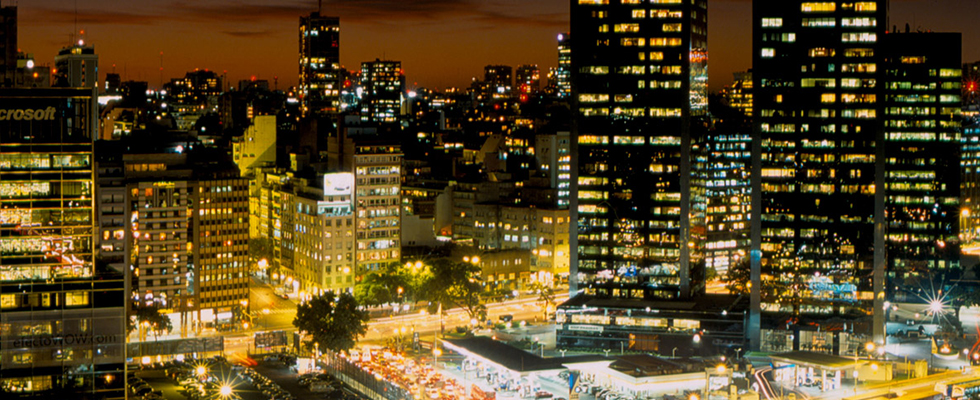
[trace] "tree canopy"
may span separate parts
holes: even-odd
[[[427,286],[426,291],[430,300],[437,304],[441,304],[444,309],[458,307],[463,308],[471,319],[483,320],[486,315],[486,307],[483,303],[485,289],[480,278],[481,268],[471,262],[457,262],[447,259],[439,259],[431,265],[432,277]]]
[[[358,309],[357,302],[353,295],[345,292],[337,296],[331,292],[327,292],[313,298],[297,307],[297,312],[293,323],[300,331],[304,331],[310,335],[312,339],[307,345],[312,349],[317,342],[321,348],[337,351],[345,351],[353,348],[359,336],[363,336],[367,331],[366,321],[368,320],[368,312]]]
[[[132,310],[132,316],[136,317],[127,319],[127,331],[132,332],[140,326],[146,325],[152,331],[158,333],[166,333],[172,331],[172,324],[170,319],[166,315],[161,313],[161,307],[155,304],[150,306],[144,305],[139,305]]]

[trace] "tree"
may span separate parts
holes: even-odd
[[[548,318],[548,310],[552,309],[555,305],[555,296],[554,292],[552,288],[543,284],[539,282],[534,282],[529,288],[534,291],[539,295],[538,300],[545,302],[546,306],[544,309],[544,319],[547,320]]]
[[[145,327],[151,331],[157,336],[162,332],[165,333],[172,331],[172,323],[168,316],[162,314],[160,306],[155,304],[150,306],[140,305],[133,309],[132,314],[133,318],[127,319],[127,331],[130,333],[141,326]]]
[[[410,289],[410,283],[409,278],[399,263],[390,263],[385,265],[378,270],[367,274],[359,284],[355,285],[354,295],[359,304],[370,305],[378,305],[398,302],[404,298],[406,290]]]
[[[248,242],[249,247],[248,251],[251,258],[255,260],[266,259],[272,258],[272,241],[268,238],[250,238]]]
[[[366,322],[368,318],[368,312],[358,309],[358,303],[352,294],[345,292],[337,296],[331,292],[326,292],[298,306],[296,316],[292,324],[300,330],[310,335],[313,339],[306,345],[312,349],[317,342],[321,348],[337,351],[345,351],[354,347],[359,336],[365,335],[367,331]]]
[[[485,293],[485,289],[480,278],[481,268],[471,262],[457,262],[447,259],[438,259],[431,267],[433,276],[426,288],[431,300],[445,308],[453,308],[458,307],[463,308],[471,319],[484,320],[486,315],[486,307],[483,303],[483,297]]]
[[[741,258],[734,264],[730,266],[727,272],[726,283],[726,287],[730,293],[734,294],[745,295],[749,294],[750,290],[751,269],[749,261],[747,258]]]

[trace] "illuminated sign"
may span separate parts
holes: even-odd
[[[844,301],[856,301],[857,286],[852,283],[834,283],[828,276],[815,276],[808,283],[808,287],[815,297],[827,298]]]
[[[335,196],[352,195],[352,190],[354,182],[354,177],[352,173],[333,173],[324,175],[324,187],[323,185],[324,196]]]
[[[30,121],[33,120],[54,120],[56,111],[55,107],[49,107],[42,109],[0,109],[0,120]]]
[[[13,347],[18,348],[48,347],[53,346],[80,344],[80,345],[113,343],[117,342],[117,337],[109,335],[95,335],[73,334],[67,334],[56,336],[44,336],[30,337],[17,339],[13,341]]]

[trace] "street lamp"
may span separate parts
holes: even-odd
[[[676,350],[679,348],[675,347],[674,347],[672,351],[672,358],[676,358]]]
[[[232,393],[232,389],[229,385],[225,384],[221,386],[219,390],[219,394],[223,397],[227,397],[231,395]]]
[[[434,347],[433,351],[434,359],[433,366],[433,370],[437,369],[438,357],[442,353],[440,349]],[[436,346],[435,342],[433,346]]]

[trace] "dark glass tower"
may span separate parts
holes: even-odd
[[[339,112],[340,100],[341,69],[340,64],[340,23],[338,17],[321,16],[319,12],[315,12],[300,18],[299,29],[299,86],[302,112],[303,116],[326,116],[335,115]]]
[[[102,266],[93,259],[93,133],[90,121],[93,91],[89,89],[0,89],[0,359],[0,391],[4,397],[59,398],[124,398],[126,329],[124,304],[126,288],[122,273]]]
[[[753,128],[752,288],[751,345],[766,351],[808,350],[839,354],[860,354],[868,341],[883,344],[886,301],[926,301],[944,291],[941,283],[959,274],[957,235],[958,223],[959,54],[960,46],[958,34],[886,33],[887,1],[831,1],[815,2],[772,0],[754,2],[753,77],[756,121]],[[936,292],[914,290],[916,281]]]
[[[961,103],[961,33],[888,33],[883,41],[885,77],[884,91],[885,157],[885,209],[887,225],[886,241],[887,245],[886,298],[891,301],[919,303],[945,299],[948,287],[961,273],[959,236],[961,171],[960,167]]]
[[[754,2],[753,69],[755,112],[753,151],[752,262],[753,284],[753,318],[762,313],[761,337],[752,337],[753,346],[775,351],[797,348],[844,353],[863,345],[871,331],[874,292],[880,292],[884,269],[882,230],[874,230],[883,215],[881,198],[876,200],[876,160],[883,135],[879,97],[882,76],[880,43],[885,33],[887,3],[883,0],[862,2],[761,0]]]
[[[572,0],[571,5],[571,31],[568,37],[571,55],[572,99],[577,117],[573,143],[574,171],[573,220],[577,220],[577,233],[572,233],[573,247],[571,290],[584,289],[586,294],[601,298],[636,299],[682,299],[692,295],[692,277],[698,276],[699,252],[703,235],[703,211],[693,206],[701,192],[692,181],[692,165],[695,159],[691,151],[703,137],[707,100],[707,1]]]

